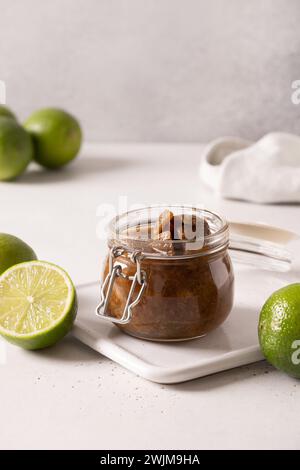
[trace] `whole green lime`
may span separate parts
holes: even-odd
[[[261,310],[258,329],[259,340],[262,351],[266,359],[277,368],[295,377],[300,378],[300,283],[295,283],[282,288],[276,291],[269,297]]]
[[[22,263],[28,261],[37,260],[37,257],[35,253],[32,248],[20,239],[12,235],[4,233],[0,233],[0,275],[9,268],[17,264]]]
[[[16,120],[16,117],[12,111],[7,107],[3,105],[0,105],[0,116],[3,117],[11,118],[15,120]]]
[[[35,150],[34,159],[40,164],[45,167],[54,169],[66,165],[74,159],[80,150],[82,139],[82,133],[80,125],[76,118],[70,114],[60,109],[52,108],[46,108],[35,112],[28,118],[24,125],[26,130],[30,133],[33,139]]]
[[[33,155],[33,146],[32,141],[29,135],[14,119],[5,117],[0,117],[0,180],[5,181],[13,180],[23,173],[32,159]]]

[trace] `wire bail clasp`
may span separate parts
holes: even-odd
[[[129,276],[123,273],[121,264],[117,263],[116,259],[124,254],[126,250],[122,247],[119,246],[111,248],[109,256],[109,271],[103,283],[101,290],[101,297],[100,302],[96,309],[96,315],[105,320],[120,324],[125,324],[130,322],[132,315],[132,310],[140,301],[146,287],[146,273],[141,268],[142,253],[139,251],[135,251],[130,254],[130,258],[136,265],[136,272],[133,276]],[[131,280],[132,282],[130,289],[124,308],[121,318],[116,318],[108,314],[108,310],[109,302],[112,294],[114,283],[117,277],[121,277],[124,279]],[[135,299],[132,299],[135,289],[137,285],[141,285],[139,291]]]

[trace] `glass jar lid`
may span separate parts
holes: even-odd
[[[109,226],[109,246],[118,245],[130,252],[139,251],[150,258],[173,257],[180,258],[207,255],[227,248],[229,241],[229,230],[226,220],[213,212],[191,206],[176,205],[164,206],[158,205],[130,211],[117,216],[112,221]]]

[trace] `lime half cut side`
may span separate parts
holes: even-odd
[[[64,336],[71,328],[77,313],[77,305],[76,292],[73,284],[67,273],[56,265],[41,261],[31,261],[12,266],[0,276],[0,334],[10,342],[26,349],[38,349],[47,347],[55,343]]]

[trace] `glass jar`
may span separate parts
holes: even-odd
[[[115,218],[110,224],[108,243],[109,250],[104,269],[100,304],[97,309],[97,313],[100,317],[113,322],[126,333],[139,338],[156,341],[181,341],[200,337],[217,328],[228,316],[232,308],[234,280],[233,269],[228,251],[229,237],[228,225],[223,218],[209,211],[190,207],[171,206],[167,208],[172,214],[172,223],[173,237],[169,236],[172,231],[162,228],[161,214],[166,207],[151,207],[125,213]],[[180,220],[177,230],[178,236],[174,236],[174,221]],[[193,233],[187,237],[185,232],[192,229]],[[184,225],[184,218],[189,222]]]

